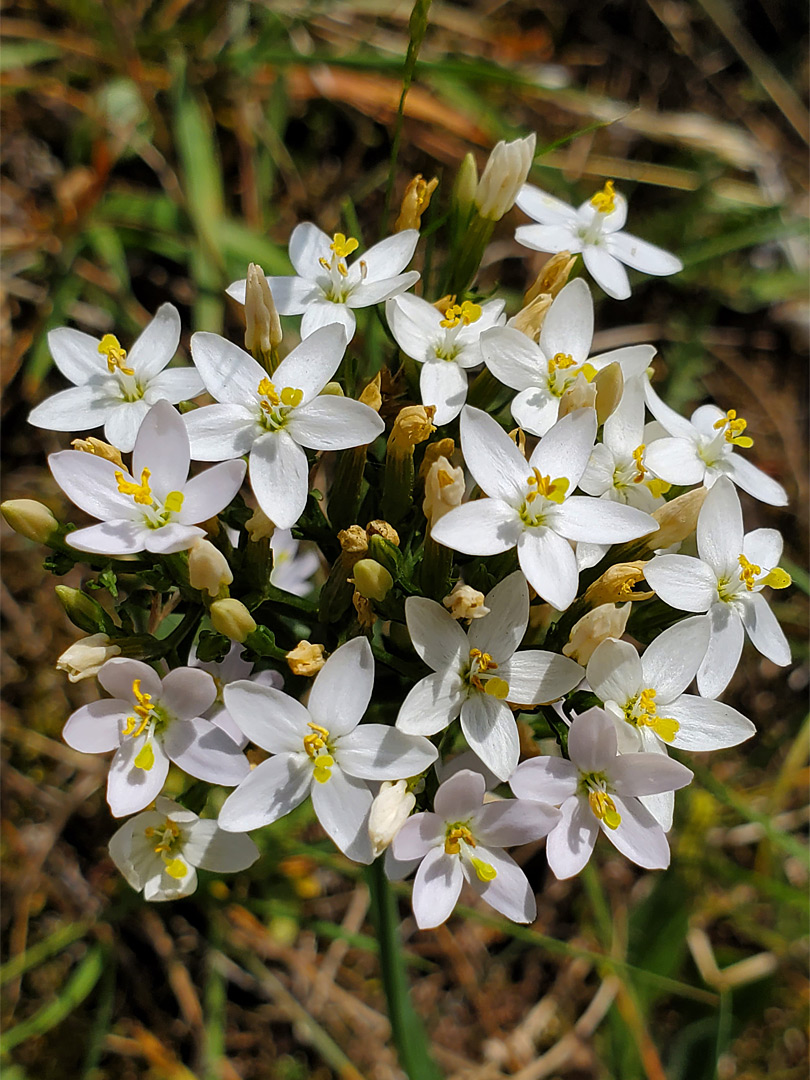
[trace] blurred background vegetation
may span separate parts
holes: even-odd
[[[617,1080],[790,1080],[807,1075],[808,748],[807,565],[807,29],[804,9],[790,0],[475,0],[435,3],[404,114],[395,203],[414,172],[441,178],[427,225],[441,221],[456,167],[469,149],[482,161],[496,140],[537,131],[539,154],[530,179],[563,198],[579,202],[610,177],[631,198],[630,229],[682,256],[687,268],[675,278],[638,280],[627,303],[597,300],[597,349],[654,341],[670,402],[682,411],[710,398],[748,418],[757,463],[785,483],[792,501],[784,512],[744,500],[747,528],[770,525],[784,531],[794,585],[772,605],[792,640],[795,663],[786,673],[749,650],[726,699],[755,720],[759,736],[739,750],[692,757],[697,781],[679,797],[671,870],[645,875],[603,844],[589,873],[563,884],[548,875],[541,845],[518,853],[538,892],[538,919],[531,929],[506,924],[486,907],[468,907],[435,933],[417,933],[402,889],[403,934],[415,1003],[444,1076],[458,1080],[570,1078]],[[64,324],[129,341],[164,299],[179,306],[186,332],[209,329],[241,338],[241,316],[222,291],[253,259],[269,273],[288,273],[288,233],[302,219],[373,242],[392,225],[383,212],[411,5],[390,0],[215,2],[184,0],[30,0],[3,4],[3,141],[0,159],[5,497],[41,497],[63,518],[69,513],[45,467],[44,454],[66,446],[65,438],[26,426],[30,406],[65,384],[52,372],[45,333]],[[68,684],[53,662],[78,634],[61,612],[36,547],[10,534],[5,538],[2,671],[6,691],[2,836],[4,873],[1,1058],[7,1080],[397,1079],[365,884],[302,810],[261,834],[264,857],[251,871],[223,884],[204,874],[196,896],[148,909],[118,876],[105,851],[114,826],[104,799],[105,762],[75,753],[59,740],[68,712],[96,696],[95,685]],[[498,226],[479,280],[486,289],[501,281],[515,304],[543,260],[514,244],[515,210]],[[391,349],[373,316],[359,326],[368,348]]]

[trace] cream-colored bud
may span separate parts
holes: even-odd
[[[111,644],[108,635],[104,633],[97,633],[80,639],[70,646],[57,660],[56,668],[67,673],[69,680],[75,682],[95,676],[106,661],[111,658],[120,655],[121,651],[119,646]]]
[[[386,521],[381,519],[376,519],[369,522],[366,527],[366,532],[368,537],[379,536],[398,547],[400,546],[400,538],[396,529]]]
[[[491,153],[477,187],[475,201],[480,216],[495,221],[500,220],[506,212],[513,207],[520,188],[526,181],[535,153],[536,137],[534,132],[527,137],[509,142],[501,141],[497,144]]]
[[[477,167],[474,156],[469,151],[462,161],[455,179],[452,194],[452,202],[456,210],[462,217],[468,215],[472,209],[474,204],[479,181]]]
[[[455,451],[455,444],[453,439],[448,437],[436,441],[429,444],[425,449],[422,462],[420,466],[419,473],[420,478],[424,479],[433,464],[440,458],[450,459]]]
[[[279,318],[270,287],[262,270],[257,264],[250,263],[247,274],[245,302],[245,318],[246,322],[245,347],[255,358],[267,356],[278,347],[282,340],[282,332]]]
[[[368,549],[368,534],[360,525],[354,524],[343,530],[338,533],[338,540],[344,553],[351,555],[363,555]]]
[[[355,589],[352,598],[352,602],[357,614],[359,624],[362,629],[370,629],[376,621],[377,617],[374,612],[370,601]]]
[[[286,660],[292,674],[299,676],[309,677],[317,674],[325,664],[323,645],[301,640],[295,648],[286,654]]]
[[[552,303],[552,297],[548,294],[540,294],[525,306],[514,316],[508,320],[508,326],[518,330],[537,343],[547,313]]]
[[[463,619],[471,621],[489,615],[490,609],[484,605],[485,595],[460,581],[459,581],[448,596],[444,597],[442,602],[454,619],[459,620]]]
[[[598,424],[603,425],[616,409],[621,401],[624,389],[624,379],[622,370],[618,362],[614,362],[597,372],[593,381],[596,391],[596,400],[595,404],[597,415]]]
[[[524,305],[528,305],[542,294],[549,295],[553,300],[567,282],[571,271],[575,265],[577,256],[567,251],[561,251],[547,260],[534,282],[526,292],[523,299]]]
[[[358,400],[373,409],[378,414],[382,405],[381,384],[381,372],[378,372],[372,381],[368,383],[361,393]]]
[[[608,638],[622,638],[633,605],[629,602],[618,607],[613,604],[602,604],[587,612],[572,628],[568,643],[561,649],[564,655],[573,659],[582,666],[586,666],[597,646]]]
[[[664,504],[654,511],[652,515],[659,524],[659,531],[649,534],[648,543],[651,549],[662,549],[683,541],[695,531],[699,513],[708,492],[707,487],[700,487],[687,492]]]
[[[225,598],[212,602],[209,612],[209,616],[214,629],[219,633],[238,643],[243,643],[250,634],[256,630],[257,624],[244,604],[235,598]]]
[[[452,509],[461,504],[465,489],[464,470],[459,467],[454,467],[445,457],[439,457],[431,466],[425,478],[425,493],[422,505],[423,512],[431,526],[433,525]]]
[[[383,601],[393,586],[393,579],[389,571],[374,559],[361,559],[354,565],[352,582],[355,586],[356,591],[368,600]]]
[[[72,440],[71,445],[74,450],[90,453],[112,462],[122,469],[124,467],[120,450],[114,446],[110,444],[91,436],[86,439],[76,439]]]
[[[432,422],[435,411],[435,406],[414,405],[403,407],[398,414],[388,441],[388,450],[412,450],[414,446],[428,439],[431,433],[436,430]]]
[[[387,781],[382,783],[379,792],[372,802],[368,824],[368,831],[374,857],[378,857],[391,843],[408,818],[415,805],[416,799],[414,793],[409,791],[407,781],[403,779],[395,782]]]
[[[595,608],[605,604],[616,603],[631,600],[643,600],[651,598],[655,594],[651,591],[636,592],[633,587],[644,580],[644,569],[646,561],[638,560],[632,562],[618,563],[611,567],[598,579],[589,586],[584,595],[584,601],[589,608]]]
[[[581,371],[573,383],[561,396],[558,417],[560,419],[579,409],[586,408],[595,409],[597,392],[594,382],[589,382]]]
[[[252,516],[245,522],[245,527],[247,531],[251,542],[257,542],[262,539],[266,538],[271,539],[275,531],[275,525],[267,516],[261,508],[257,507],[253,512]]]
[[[233,575],[225,557],[210,541],[200,538],[189,551],[188,556],[189,581],[192,588],[202,591],[207,591],[210,597],[218,596],[223,586],[229,585],[233,580]]]
[[[343,389],[339,383],[335,381],[329,381],[320,392],[321,395],[341,397],[345,396]]]
[[[403,197],[399,215],[394,226],[394,232],[398,232],[408,229],[421,229],[421,218],[429,206],[432,195],[438,185],[438,178],[435,177],[429,181],[425,181],[421,174],[417,174],[409,183]]]
[[[50,510],[43,504],[35,500],[25,499],[6,500],[0,506],[0,510],[9,526],[16,532],[30,540],[45,544],[59,527],[58,521]]]

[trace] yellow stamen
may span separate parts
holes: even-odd
[[[345,258],[356,250],[359,245],[358,240],[352,237],[347,238],[343,233],[336,233],[333,237],[333,241],[329,248],[341,259]]]
[[[594,207],[598,212],[605,214],[611,213],[615,210],[616,206],[615,202],[616,194],[614,190],[614,181],[608,180],[602,190],[594,194],[590,201],[590,205]]]
[[[725,428],[724,436],[726,441],[734,445],[744,448],[750,448],[753,444],[753,439],[742,434],[747,426],[747,421],[742,418],[738,418],[736,410],[727,410],[726,416],[716,421],[713,426],[717,430]]]
[[[264,398],[273,406],[277,406],[282,402],[275,389],[274,384],[265,376],[258,385],[258,393]],[[261,403],[263,410],[266,406],[266,401]]]
[[[149,506],[153,505],[153,498],[149,483],[151,472],[147,467],[142,470],[140,484],[126,480],[122,471],[116,471],[114,475],[117,482],[119,492],[133,497],[136,503]]]
[[[466,826],[460,825],[451,826],[447,831],[444,847],[445,853],[450,854],[459,854],[460,850],[460,843],[462,840],[470,846],[475,847],[476,843],[470,831]]]
[[[643,461],[643,456],[646,448],[645,444],[641,444],[631,453],[636,467],[636,474],[633,478],[633,483],[637,484],[643,482],[645,475],[645,467]]]
[[[439,322],[441,326],[447,328],[454,328],[462,322],[465,326],[477,321],[481,317],[482,311],[481,306],[470,301],[464,301],[461,305],[455,304],[451,305],[444,312],[445,318]]]
[[[636,705],[636,711],[627,718],[638,726],[649,726],[664,742],[672,742],[680,727],[679,722],[674,719],[658,715],[655,702],[656,692],[653,688],[645,688],[639,695]]]
[[[126,375],[130,376],[134,375],[134,369],[125,367],[123,363],[126,357],[126,351],[121,346],[117,338],[111,334],[106,334],[99,343],[98,348],[98,352],[106,357],[108,369],[111,374],[117,369]]]
[[[740,554],[738,559],[741,570],[739,575],[740,581],[744,582],[748,591],[752,591],[757,583],[756,577],[762,573],[761,567],[750,562],[744,554]]]
[[[472,858],[471,861],[479,880],[486,882],[494,880],[497,875],[496,869],[490,864],[478,858]]]
[[[557,369],[567,369],[574,366],[576,362],[570,354],[557,353],[549,359],[548,364],[549,375],[553,375]]]
[[[600,820],[604,821],[605,825],[612,830],[617,828],[621,821],[621,817],[617,811],[614,803],[612,799],[606,792],[599,790],[590,790],[588,797],[590,807],[595,816]]]
[[[150,714],[155,707],[149,694],[140,692],[141,679],[134,679],[132,686],[132,692],[138,703],[134,708],[136,715],[128,718],[123,733],[127,735],[140,736],[146,728],[151,718]]]
[[[562,504],[570,485],[568,478],[560,477],[552,480],[550,475],[542,476],[536,466],[527,481],[530,487],[537,488],[526,495],[526,503],[531,504],[539,496],[558,504]]]

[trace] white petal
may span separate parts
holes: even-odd
[[[216,404],[202,407],[184,415],[184,420],[190,440],[191,455],[194,460],[217,461],[238,457],[248,453],[257,437],[264,433],[258,424],[254,410],[240,405]]]
[[[368,641],[363,637],[357,637],[340,646],[329,658],[316,677],[311,689],[308,701],[308,709],[314,721],[327,729],[333,737],[345,735],[356,727],[368,707],[374,683],[374,660]]]
[[[204,391],[204,385],[200,376],[196,369],[192,367],[177,367],[162,372],[153,378],[144,392],[144,400],[151,405],[162,399],[174,404],[197,397]]]
[[[106,372],[107,364],[98,351],[100,340],[72,328],[61,327],[50,331],[47,336],[49,350],[58,369],[67,379],[78,386],[85,384],[93,378]]]
[[[411,271],[406,273],[391,277],[386,277],[378,281],[371,281],[367,279],[362,283],[354,286],[346,301],[350,308],[355,309],[374,305],[408,289],[419,280],[419,272]]]
[[[525,460],[514,442],[497,422],[482,410],[467,406],[462,411],[460,424],[461,442],[465,463],[480,487],[486,494],[517,506],[523,501],[530,471]]]
[[[514,655],[501,666],[499,673],[509,684],[509,702],[532,705],[555,701],[578,685],[584,676],[584,670],[575,662],[569,658],[545,651],[527,650]]]
[[[649,585],[664,602],[680,610],[698,613],[706,612],[717,599],[717,580],[711,568],[700,560],[689,556],[673,555],[664,555],[653,558],[644,568],[645,578]]]
[[[400,708],[395,725],[401,730],[410,734],[429,736],[443,730],[459,715],[462,703],[466,696],[466,687],[460,675],[454,670],[449,669],[436,672],[418,682],[407,694]]]
[[[290,812],[302,802],[309,793],[312,776],[312,769],[308,759],[300,760],[304,755],[290,755],[284,754],[269,759],[259,764],[239,785],[226,800],[220,812],[218,820],[219,827],[229,832],[245,832],[273,823]]]
[[[117,749],[120,741],[119,737],[122,701],[114,702],[107,700],[99,700],[79,708],[68,719],[62,731],[62,736],[67,745],[83,753],[102,753]]]
[[[329,261],[331,257],[332,238],[311,222],[302,222],[293,229],[289,243],[289,257],[297,275],[304,279],[315,280],[322,272],[321,257]]]
[[[596,647],[587,666],[587,678],[595,693],[604,701],[613,701],[621,708],[637,695],[643,687],[643,674],[642,663],[634,646],[628,642],[607,638]]]
[[[342,770],[352,776],[370,780],[395,780],[416,775],[426,770],[438,757],[438,751],[427,739],[420,736],[407,734],[398,729],[378,724],[363,724],[339,739],[335,751],[336,758]]]
[[[323,294],[319,284],[309,279],[296,276],[267,276],[266,280],[271,290],[278,313],[282,315],[297,315],[308,310]],[[238,282],[226,290],[243,304],[246,290],[244,282]],[[235,285],[242,286],[237,292]]]
[[[150,740],[155,758],[151,769],[147,770],[136,767],[134,761],[147,740],[145,735],[137,739],[126,737],[112,759],[107,786],[107,799],[113,817],[121,817],[141,810],[154,800],[161,791],[168,772],[169,761],[158,739]]]
[[[438,340],[443,333],[440,323],[442,315],[434,306],[423,299],[409,294],[400,294],[386,301],[386,318],[392,333],[401,349],[409,356],[420,363],[427,359],[429,347],[433,341]]]
[[[436,410],[433,422],[438,426],[449,423],[459,414],[466,400],[468,385],[467,375],[456,362],[444,359],[435,359],[424,363],[420,372],[420,392],[423,405],[433,405]]]
[[[582,250],[582,242],[577,236],[575,231],[567,225],[552,225],[532,225],[520,226],[516,229],[515,238],[518,243],[531,249],[543,252],[554,253],[567,250],[574,255]]]
[[[246,463],[241,460],[232,460],[215,465],[189,481],[183,489],[184,502],[176,517],[181,524],[193,524],[205,521],[215,516],[230,503],[240,488],[246,472]]]
[[[441,784],[434,798],[434,810],[438,816],[447,822],[470,816],[471,812],[481,806],[486,789],[486,780],[480,772],[470,769],[464,769],[455,773]]]
[[[337,371],[346,349],[347,339],[341,326],[334,322],[309,334],[279,365],[271,378],[277,388],[292,387],[303,391],[303,404],[308,403],[316,397]]]
[[[76,506],[98,519],[131,519],[137,516],[132,497],[119,493],[115,474],[118,470],[114,463],[92,454],[71,450],[48,455],[48,464],[57,483]]]
[[[729,474],[735,483],[754,498],[769,505],[780,506],[787,505],[788,499],[787,493],[782,485],[735,452],[728,458],[727,465]]]
[[[742,551],[750,561],[760,566],[765,570],[772,569],[778,565],[782,555],[783,545],[783,538],[777,530],[768,528],[759,528],[745,535],[742,547]]]
[[[419,231],[415,229],[406,229],[387,238],[372,246],[357,260],[366,263],[366,282],[374,282],[400,274],[411,261],[419,238]]]
[[[471,695],[463,704],[461,710],[461,727],[468,744],[487,766],[502,780],[507,780],[517,767],[520,751],[517,724],[509,708],[503,702],[481,692]]]
[[[553,806],[557,806],[576,793],[580,773],[574,763],[562,758],[541,756],[522,762],[510,778],[509,784],[516,797],[521,801],[535,801]]]
[[[525,874],[509,855],[502,851],[481,847],[476,850],[475,857],[488,864],[495,870],[496,876],[490,881],[482,882],[475,871],[468,868],[466,862],[462,864],[467,879],[474,890],[491,906],[512,921],[519,923],[530,923],[536,918],[536,905],[535,898]]]
[[[211,706],[217,697],[217,688],[212,675],[197,668],[175,668],[164,678],[161,693],[161,704],[172,714],[183,719],[202,716]]]
[[[545,356],[552,357],[559,353],[570,355],[579,365],[586,359],[590,351],[593,335],[593,302],[589,288],[583,279],[577,278],[567,284],[553,301],[542,324],[539,345]]]
[[[452,913],[461,890],[463,879],[460,857],[445,854],[442,846],[437,846],[430,851],[421,862],[414,881],[412,897],[414,916],[420,929],[432,929],[442,924]]]
[[[743,623],[752,643],[758,651],[778,666],[785,666],[791,663],[790,645],[782,629],[764,597],[759,594],[753,594],[745,599],[743,611]]]
[[[145,901],[156,902],[174,900],[190,895],[197,889],[197,875],[195,867],[187,866],[187,871],[183,877],[178,880],[167,873],[164,867],[144,883],[143,893]]]
[[[119,408],[119,402],[110,396],[106,388],[84,385],[67,389],[51,396],[34,408],[29,415],[28,422],[35,426],[54,431],[78,431],[91,430],[104,424],[114,409]]]
[[[602,830],[618,850],[633,862],[647,869],[664,869],[669,865],[670,857],[669,846],[664,831],[646,808],[636,799],[627,798],[623,799],[616,795],[613,799],[622,821],[616,829],[611,829],[600,822]]]
[[[207,390],[216,401],[231,404],[244,406],[257,400],[259,383],[266,377],[266,372],[246,351],[216,334],[205,332],[196,332],[191,339],[191,350],[193,359]]]
[[[647,447],[645,454],[645,464],[658,477],[670,483],[684,486],[701,483],[707,468],[698,454],[697,445],[693,440],[680,438],[664,438],[655,441]]]
[[[523,531],[517,512],[511,505],[497,498],[485,498],[453,508],[432,526],[431,535],[435,541],[462,553],[479,555],[496,554],[506,551],[515,546]]]
[[[627,233],[618,232],[606,237],[606,245],[610,253],[622,262],[636,270],[656,276],[663,276],[676,273],[684,269],[680,259],[658,247]]]
[[[671,759],[664,753],[655,753],[644,752],[620,755],[610,766],[610,780],[615,790],[620,796],[627,797],[658,794],[663,792],[678,790],[688,785],[693,777],[691,770]]]
[[[559,399],[550,394],[546,389],[531,389],[519,392],[510,404],[510,410],[514,419],[521,428],[529,433],[544,436],[557,421],[559,412]]]
[[[168,493],[183,489],[188,475],[190,460],[190,446],[185,424],[177,410],[166,401],[159,401],[149,410],[140,427],[133,451],[133,476],[139,481],[145,468],[150,471],[149,483],[157,499],[162,502]]]
[[[128,521],[112,521],[71,532],[66,538],[67,543],[78,550],[101,554],[114,555],[134,554],[144,550],[148,531],[142,524]]]
[[[510,327],[496,327],[482,334],[480,340],[480,348],[483,359],[490,371],[505,385],[520,391],[547,385],[547,359],[535,342],[520,331]]]
[[[617,739],[614,723],[602,709],[594,708],[578,716],[573,722],[569,730],[568,745],[570,758],[581,772],[589,773],[607,771],[609,775],[617,755]]]
[[[328,395],[316,398],[308,404],[294,410],[288,421],[286,430],[292,438],[301,445],[313,449],[338,450],[370,443],[384,431],[384,422],[370,406],[349,398]]]
[[[321,825],[341,851],[356,862],[370,864],[373,857],[368,831],[368,818],[373,798],[371,792],[364,781],[347,775],[336,765],[332,768],[330,777],[323,783],[313,782],[311,791],[313,807]]]
[[[524,636],[529,618],[529,593],[525,577],[521,571],[516,571],[505,578],[485,595],[485,606],[489,608],[489,614],[472,622],[467,636],[470,648],[476,648],[488,654],[500,665],[516,651]]]
[[[529,843],[545,836],[560,820],[559,812],[551,806],[540,801],[507,799],[502,801],[485,804],[475,814],[473,831],[476,839],[480,838],[485,845],[503,848]]]
[[[238,746],[224,731],[201,717],[190,720],[173,719],[163,738],[165,752],[173,762],[190,775],[196,778],[225,786],[236,786],[250,773],[250,765]]]
[[[147,877],[154,873],[155,866],[163,866],[151,846],[139,843],[146,829],[162,826],[164,821],[162,815],[152,812],[146,812],[128,820],[114,833],[109,843],[110,855],[119,870],[133,889],[140,891]]]
[[[528,216],[543,224],[566,224],[575,225],[577,221],[577,213],[574,208],[533,185],[526,183],[521,188],[514,203]]]
[[[463,662],[468,660],[470,641],[458,621],[453,619],[445,608],[436,602],[422,597],[409,597],[405,603],[405,612],[408,629],[415,650],[422,660],[435,671],[451,670],[457,672]]]
[[[303,341],[316,332],[334,326],[338,326],[342,329],[345,341],[349,342],[353,338],[356,328],[356,318],[353,311],[344,303],[327,300],[321,294],[301,308],[303,315],[300,331]]]
[[[518,555],[520,566],[530,584],[540,596],[558,610],[565,610],[576,597],[578,585],[578,571],[575,554],[567,541],[548,528],[532,528],[521,533],[518,543]]]
[[[698,517],[696,532],[698,552],[701,559],[710,565],[719,578],[728,577],[739,572],[738,557],[742,550],[743,540],[743,522],[741,504],[733,484],[727,477],[720,477],[708,493]]]
[[[564,502],[556,516],[555,527],[559,533],[569,539],[611,544],[624,542],[657,531],[657,523],[652,516],[634,507],[606,500],[599,500],[586,496],[573,496]]]
[[[223,695],[226,706],[239,727],[252,743],[272,753],[302,753],[304,749],[303,738],[313,730],[308,727],[311,718],[308,710],[291,696],[275,688],[258,684],[254,681],[240,680],[229,684],[224,688]]]
[[[586,799],[573,795],[565,800],[561,807],[562,821],[549,833],[546,844],[546,853],[549,866],[558,879],[564,880],[578,874],[590,859],[599,830],[597,820],[591,812]]]
[[[626,272],[620,262],[612,255],[605,246],[586,245],[583,249],[583,260],[587,269],[596,282],[600,285],[607,295],[619,300],[628,298],[631,292]]]
[[[250,866],[259,858],[259,852],[254,842],[246,835],[226,832],[219,828],[217,822],[212,820],[198,820],[187,829],[187,837],[183,847],[183,855],[193,866],[216,872],[237,872]]]
[[[708,648],[710,633],[710,623],[708,617],[702,615],[680,621],[657,636],[645,650],[641,663],[643,674],[643,686],[656,689],[658,706],[671,702],[685,691],[694,678]]]
[[[711,633],[708,649],[697,675],[697,683],[700,694],[705,697],[715,698],[725,689],[735,672],[741,655],[744,638],[743,625],[739,614],[731,604],[716,603],[709,610]]]
[[[434,847],[440,842],[445,830],[444,822],[436,813],[422,813],[410,816],[395,836],[392,842],[395,857],[400,861],[410,861],[416,859],[421,859]]]
[[[148,693],[154,699],[160,698],[162,691],[161,679],[151,667],[142,661],[121,657],[115,657],[106,662],[99,671],[98,680],[102,687],[115,698],[124,700],[126,708],[133,709],[135,702],[133,683],[137,678],[140,684],[139,688],[142,693]]]
[[[149,381],[165,368],[174,356],[179,344],[181,328],[180,316],[176,308],[170,303],[164,302],[133,344],[126,359],[127,366],[133,368],[140,382]]]
[[[685,750],[702,752],[736,746],[754,735],[756,730],[750,720],[729,705],[704,697],[685,694],[659,711],[678,721],[680,727],[670,745]]]
[[[540,441],[528,461],[531,469],[538,469],[541,475],[549,475],[553,479],[564,477],[570,481],[569,494],[576,488],[588,462],[593,447],[597,426],[596,412],[592,409],[577,409],[557,422]]]
[[[174,522],[170,522],[156,529],[144,528],[144,547],[147,551],[158,554],[170,554],[189,549],[201,538],[205,535],[204,530],[194,526],[189,526]]]
[[[285,431],[281,430],[262,437],[255,442],[250,453],[249,464],[250,482],[260,506],[266,515],[280,528],[291,528],[304,511],[308,490],[308,467],[305,453]]]

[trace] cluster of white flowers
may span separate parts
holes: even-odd
[[[58,662],[73,679],[95,677],[109,696],[76,710],[65,725],[64,740],[83,753],[113,753],[106,795],[114,817],[130,816],[111,840],[110,853],[129,883],[151,901],[185,896],[196,888],[196,868],[230,872],[252,865],[259,852],[247,833],[275,822],[309,799],[323,829],[346,856],[363,864],[384,856],[389,877],[415,876],[412,907],[419,927],[435,927],[451,914],[464,882],[510,920],[532,921],[536,902],[526,875],[504,849],[547,838],[548,864],[559,879],[586,865],[600,831],[628,858],[649,870],[668,866],[675,793],[693,778],[667,751],[705,751],[735,746],[755,733],[751,721],[718,700],[740,661],[744,635],[771,662],[788,665],[790,649],[762,590],[789,586],[777,531],[744,532],[738,488],[773,506],[787,503],[785,490],[743,456],[753,443],[736,411],[703,405],[686,421],[651,389],[655,346],[636,345],[593,356],[594,307],[585,279],[567,281],[577,256],[610,297],[630,295],[625,266],[657,275],[680,270],[677,258],[622,231],[628,204],[609,182],[577,211],[525,183],[534,149],[532,138],[496,150],[472,198],[451,207],[465,261],[514,202],[539,223],[517,228],[517,241],[555,257],[508,323],[503,299],[484,300],[468,288],[434,301],[411,294],[420,220],[436,183],[403,204],[400,231],[353,259],[358,240],[301,223],[289,241],[295,276],[265,278],[254,268],[228,292],[246,306],[246,348],[207,331],[191,336],[192,367],[169,367],[181,337],[178,312],[166,303],[127,353],[117,338],[57,329],[49,340],[58,369],[75,384],[34,408],[31,423],[64,432],[103,426],[108,442],[86,437],[48,459],[53,477],[71,501],[98,522],[76,530],[25,499],[4,504],[5,517],[19,532],[47,543],[66,569],[85,552],[111,596],[106,608],[86,592],[59,587],[69,615],[89,634]],[[360,309],[382,303],[406,382],[380,381],[381,357],[344,362]],[[171,763],[196,782],[231,789],[217,817],[198,818],[200,783],[165,788]],[[299,344],[280,358],[280,316],[302,315]],[[556,737],[556,752],[520,758],[532,735]],[[310,627],[307,640],[291,641],[289,613]],[[376,669],[385,668],[384,695],[374,696]],[[639,608],[646,649],[632,636]],[[218,463],[189,476],[190,461]],[[214,403],[190,405],[204,391]]]

